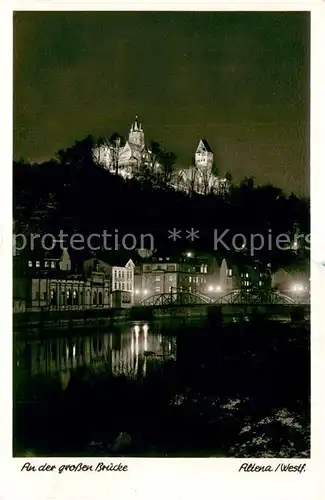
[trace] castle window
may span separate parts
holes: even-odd
[[[40,261],[36,261],[36,267],[39,268],[40,266]]]
[[[48,268],[49,266],[49,262],[47,261],[45,261],[45,267]]]
[[[28,261],[28,267],[33,267],[33,262],[32,261]]]
[[[56,266],[56,265],[55,261],[52,261],[51,264],[51,268],[55,268]]]

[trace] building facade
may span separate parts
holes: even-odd
[[[224,258],[222,261],[220,269],[220,285],[225,294],[235,291],[243,290],[244,291],[251,292],[255,290],[265,291],[271,289],[271,270],[267,267],[262,266],[258,261],[239,263],[232,263],[228,260]]]
[[[108,278],[111,284],[111,292],[119,291],[128,292],[133,298],[134,292],[134,271],[135,265],[131,259],[126,260],[120,257],[114,256],[110,263],[96,258],[91,258],[86,260],[83,265],[85,274],[87,276],[97,273],[103,274],[106,278]]]
[[[13,290],[13,312],[60,311],[120,307],[131,307],[133,303],[134,291],[134,263],[129,259],[124,266],[109,264],[94,258],[86,260],[83,264],[82,272],[76,273],[71,272],[71,260],[67,249],[64,249],[60,258],[52,258],[48,255],[34,257],[28,256],[23,259],[17,259],[14,269]]]
[[[209,265],[206,261],[201,261],[198,259],[187,258],[181,259],[173,259],[169,257],[157,257],[155,258],[146,260],[136,266],[135,279],[135,302],[139,303],[143,300],[153,295],[157,295],[169,293],[176,293],[177,291],[190,292],[188,293],[207,295],[210,284],[211,276]]]

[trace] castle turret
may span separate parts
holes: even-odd
[[[142,124],[138,122],[138,117],[136,114],[136,117],[135,122],[131,125],[131,129],[130,129],[128,141],[131,147],[135,146],[142,149],[144,147],[145,143],[144,136],[144,132],[142,126]]]
[[[201,139],[195,153],[195,163],[196,167],[203,169],[211,169],[213,165],[213,152],[208,143],[206,139]]]

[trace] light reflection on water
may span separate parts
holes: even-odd
[[[82,334],[73,332],[66,336],[55,336],[45,339],[15,341],[15,360],[16,372],[26,372],[32,375],[63,373],[76,369],[82,366],[92,368],[103,368],[113,375],[124,374],[128,376],[146,376],[148,364],[154,365],[160,361],[175,359],[176,351],[176,337],[165,337],[149,324],[141,323],[127,326],[119,332]]]

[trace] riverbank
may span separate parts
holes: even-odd
[[[98,328],[116,323],[131,321],[146,321],[179,319],[192,321],[196,318],[205,318],[216,325],[239,321],[254,321],[257,317],[266,320],[271,319],[279,321],[290,321],[294,323],[301,323],[310,321],[310,305],[254,304],[221,304],[219,305],[177,306],[163,307],[134,307],[126,309],[104,309],[82,310],[50,311],[39,311],[13,314],[13,320],[14,334],[26,332],[48,332],[64,330],[84,329],[98,327]]]

